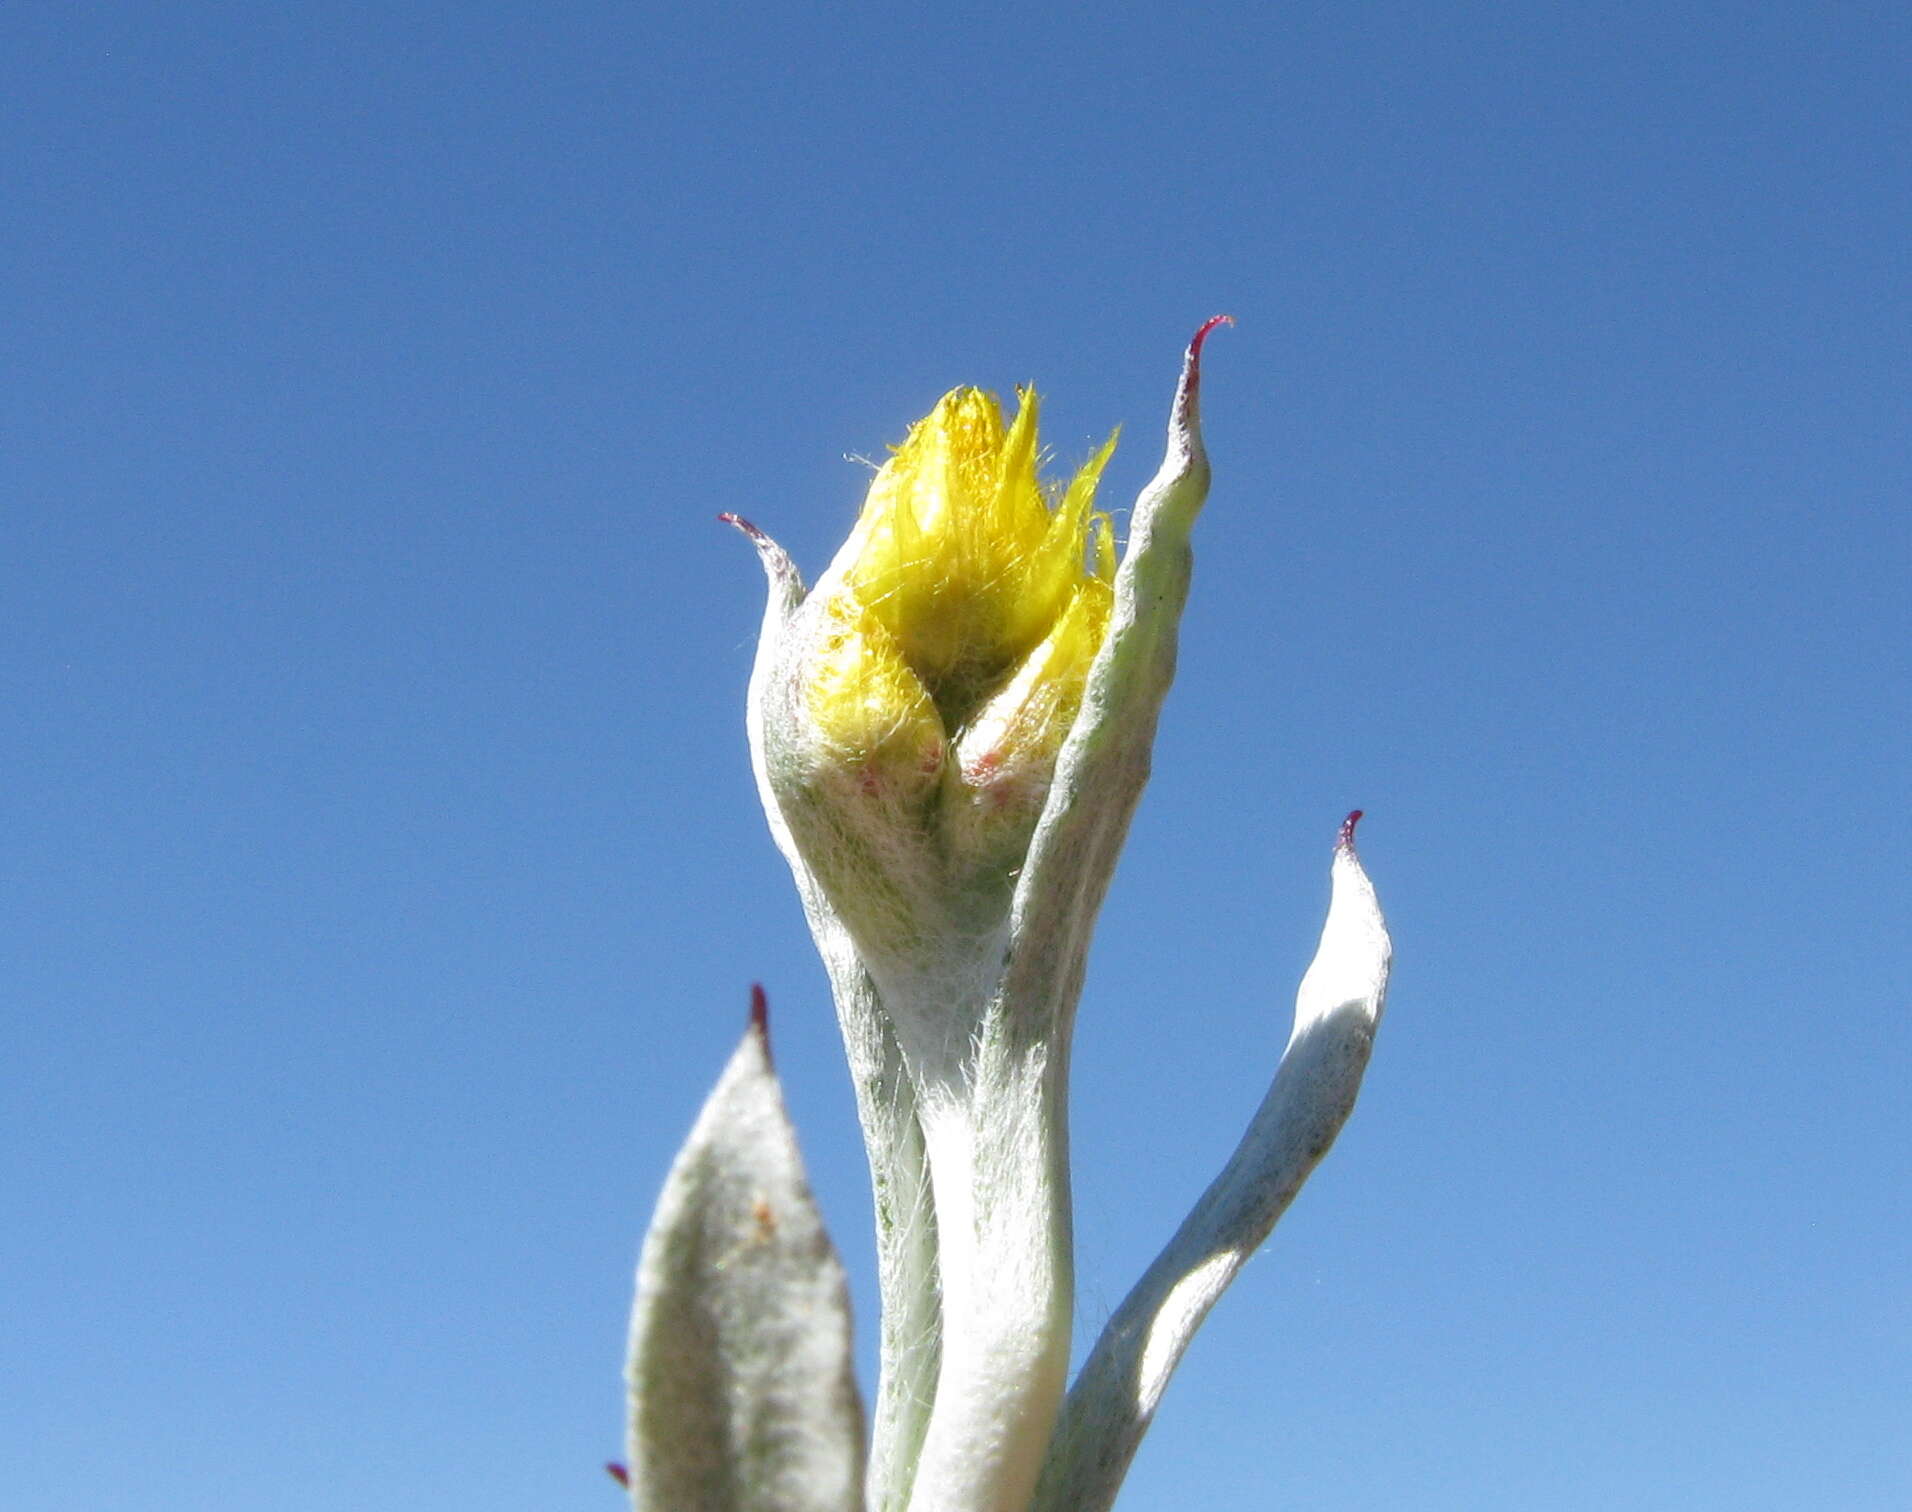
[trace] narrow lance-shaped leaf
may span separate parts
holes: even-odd
[[[925,1433],[941,1359],[935,1225],[925,1153],[914,1097],[888,1015],[846,929],[794,843],[765,768],[764,710],[789,620],[808,595],[798,570],[786,552],[752,523],[728,512],[718,517],[742,532],[756,548],[767,579],[768,599],[747,701],[747,731],[753,768],[772,835],[791,868],[808,923],[830,979],[866,1147],[874,1192],[880,1301],[879,1374],[872,1426],[867,1492],[872,1512],[899,1512],[908,1499],[917,1453]]]
[[[1268,1233],[1327,1151],[1353,1108],[1385,1002],[1392,948],[1375,893],[1353,847],[1357,810],[1343,825],[1331,868],[1332,896],[1318,950],[1298,993],[1293,1031],[1270,1090],[1228,1163],[1110,1321],[1068,1396],[1034,1505],[1036,1512],[1104,1512],[1111,1504],[1174,1369],[1207,1313]]]
[[[1030,1038],[1067,1038],[1090,934],[1149,770],[1157,719],[1175,672],[1179,625],[1192,574],[1191,532],[1209,488],[1210,468],[1202,437],[1199,404],[1202,348],[1210,332],[1233,319],[1221,314],[1205,322],[1189,343],[1171,409],[1163,462],[1135,502],[1126,549],[1116,578],[1112,622],[1088,677],[1080,712],[1061,754],[1053,784],[1014,897],[1012,933],[1018,945],[1002,992],[1017,1033]]]
[[[629,1485],[636,1512],[854,1512],[862,1507],[863,1420],[851,1362],[851,1325],[844,1273],[811,1194],[769,1056],[763,997],[755,991],[750,1025],[669,1173],[639,1264],[627,1375],[630,1390]]]

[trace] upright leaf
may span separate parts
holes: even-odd
[[[812,1197],[770,1058],[761,990],[756,991],[749,1027],[671,1169],[640,1259],[628,1363],[630,1490],[636,1512],[851,1512],[862,1507],[863,1417],[852,1368],[850,1314],[844,1273]]]
[[[1378,899],[1353,846],[1358,810],[1342,826],[1331,869],[1331,902],[1315,958],[1299,986],[1292,1034],[1271,1086],[1233,1155],[1105,1328],[1069,1394],[1034,1503],[1035,1512],[1107,1512],[1176,1366],[1209,1310],[1269,1232],[1333,1143],[1354,1105],[1384,1009],[1392,951]]]

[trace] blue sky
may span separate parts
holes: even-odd
[[[8,1045],[0,1060],[0,1464],[18,1512],[610,1509],[630,1269],[659,1181],[764,981],[791,1106],[873,1339],[866,1180],[822,977],[752,795],[740,721],[761,578],[718,510],[747,514],[818,571],[854,517],[864,468],[950,385],[1039,383],[1058,470],[1123,423],[1105,497],[1120,505],[1152,471],[1182,342],[1217,310],[1204,399],[1215,478],[1156,774],[1103,920],[1077,1037],[1078,1344],[1085,1345],[1228,1151],[1271,1074],[1325,900],[1328,844],[1351,806],[1397,940],[1393,998],[1361,1104],[1339,1146],[1195,1343],[1137,1463],[1123,1507],[1899,1509],[1912,1504],[1912,953],[1906,945],[1912,341],[1912,21],[1894,5],[815,7],[25,5],[0,24],[7,211],[0,225],[0,678],[0,993]]]

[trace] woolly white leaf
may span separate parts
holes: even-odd
[[[637,1512],[852,1512],[862,1506],[863,1420],[852,1368],[849,1306],[844,1273],[811,1194],[769,1056],[760,996],[751,1023],[671,1169],[640,1259],[628,1365],[630,1488]]]
[[[1090,935],[1147,777],[1158,717],[1174,676],[1180,621],[1192,574],[1191,530],[1207,496],[1211,473],[1199,421],[1200,361],[1205,338],[1229,316],[1215,316],[1200,328],[1187,349],[1170,413],[1163,462],[1134,505],[1127,544],[1118,570],[1109,631],[1088,675],[1082,706],[1065,746],[1012,905],[1014,949],[1002,992],[1016,1033],[1035,1039],[1068,1039]]]
[[[766,708],[789,622],[807,595],[798,570],[786,552],[748,520],[724,514],[755,546],[767,578],[768,598],[747,701],[747,727],[753,770],[772,835],[789,864],[811,929],[830,979],[856,1098],[874,1188],[880,1301],[879,1368],[867,1486],[873,1512],[899,1512],[908,1499],[941,1364],[940,1291],[936,1269],[936,1236],[922,1132],[918,1124],[914,1089],[905,1074],[894,1031],[874,983],[844,927],[794,842],[768,775],[765,739]]]
[[[1378,901],[1352,845],[1356,811],[1343,827],[1331,870],[1332,896],[1318,951],[1299,989],[1293,1030],[1273,1083],[1232,1157],[1108,1324],[1068,1397],[1034,1506],[1040,1512],[1106,1512],[1178,1362],[1209,1310],[1268,1233],[1331,1145],[1353,1108],[1385,1003],[1392,948]]]

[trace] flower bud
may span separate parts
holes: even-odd
[[[866,913],[893,943],[903,913],[912,918],[904,937],[926,941],[949,931],[977,939],[1001,916],[1110,619],[1116,558],[1111,521],[1093,507],[1099,477],[1115,444],[1112,436],[1063,488],[1046,488],[1038,476],[1037,397],[1026,389],[1007,427],[995,396],[970,387],[948,393],[877,472],[853,532],[824,577],[787,623],[778,652],[780,698],[764,717],[767,777],[799,851],[865,947],[875,942],[856,922]]]
[[[1025,390],[1016,419],[1006,432],[995,396],[965,387],[945,396],[876,475],[856,528],[837,561],[844,585],[894,637],[952,730],[966,724],[979,705],[1057,624],[1083,581],[1094,490],[1111,446],[1104,446],[1053,508],[1037,477],[1037,397]]]

